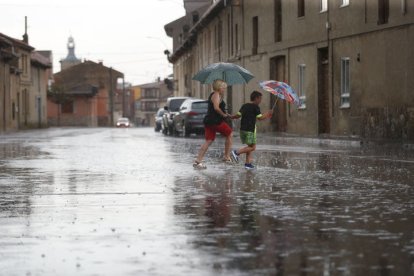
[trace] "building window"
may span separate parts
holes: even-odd
[[[70,114],[74,113],[74,102],[71,100],[69,100],[62,104],[62,113],[70,113]]]
[[[347,57],[345,57],[341,59],[341,100],[340,107],[343,108],[349,108],[350,106],[350,59]]]
[[[13,101],[12,106],[12,120],[15,120],[16,116],[16,112],[17,108],[15,103]]]
[[[194,12],[193,11],[192,16],[193,25],[197,23],[199,20],[199,16],[198,12]]]
[[[389,11],[389,0],[378,0],[378,24],[384,24],[388,23]]]
[[[349,0],[341,0],[341,4],[340,7],[344,7],[349,5]]]
[[[230,9],[230,35],[229,37],[231,41],[231,56],[234,56],[235,49],[234,48],[235,43],[234,42],[234,33],[233,24],[234,26],[233,19],[233,9]]]
[[[299,82],[298,91],[298,95],[300,99],[302,104],[301,105],[299,108],[301,109],[305,109],[306,107],[306,102],[305,83],[305,73],[306,65],[304,64],[299,64],[298,67],[299,77],[298,75]]]
[[[238,24],[235,24],[235,40],[236,54],[237,56],[241,53],[240,52],[239,37]]]
[[[253,35],[253,43],[252,54],[255,55],[258,53],[259,35],[258,18],[258,16],[254,16],[252,21]]]
[[[282,0],[275,0],[274,3],[274,10],[275,28],[275,42],[280,42],[282,39]]]
[[[401,0],[401,11],[404,16],[407,12],[407,1],[405,0]]]
[[[187,88],[190,86],[190,79],[188,74],[185,74],[184,79],[184,87]]]
[[[305,0],[298,0],[298,17],[304,17],[305,15]]]
[[[320,5],[321,5],[321,9],[320,12],[326,12],[328,9],[328,0],[321,0]]]
[[[28,55],[24,54],[22,54],[21,57],[21,68],[20,68],[25,76],[26,75],[28,74]]]
[[[144,90],[144,94],[143,92],[144,98],[157,98],[158,90],[159,89],[154,88],[151,88]]]
[[[222,21],[220,20],[218,24],[218,45],[220,49],[222,46],[222,31],[223,33]]]
[[[231,34],[231,23],[230,14],[228,14],[227,19],[227,28],[228,34],[227,45],[227,49],[228,49],[227,53],[230,58],[231,55],[231,47],[232,43],[230,38]]]

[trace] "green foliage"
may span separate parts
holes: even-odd
[[[50,89],[47,94],[48,98],[52,100],[51,101],[57,104],[64,104],[73,100],[71,96],[65,93],[64,87],[60,85],[54,84],[53,83]]]

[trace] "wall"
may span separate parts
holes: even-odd
[[[282,0],[282,41],[275,41],[275,27],[274,0],[255,1],[243,0],[240,6],[227,5],[197,32],[196,42],[174,64],[174,77],[179,83],[177,95],[185,95],[183,83],[185,74],[194,74],[210,63],[221,61],[237,63],[251,71],[256,77],[245,85],[234,86],[230,104],[235,112],[244,102],[249,101],[250,91],[259,89],[258,82],[272,77],[270,65],[272,58],[279,56],[285,56],[285,80],[297,91],[299,86],[298,64],[306,64],[306,72],[304,85],[306,93],[306,108],[299,109],[292,105],[286,105],[287,133],[312,136],[319,136],[318,75],[318,49],[326,48],[328,52],[327,66],[329,66],[327,96],[330,135],[335,136],[359,137],[371,139],[397,139],[414,140],[414,124],[413,120],[414,98],[414,54],[412,48],[414,41],[414,2],[407,1],[407,9],[403,13],[400,0],[390,0],[390,12],[387,24],[378,24],[378,0],[350,1],[349,6],[339,7],[339,1],[328,0],[328,11],[321,11],[320,1],[305,1],[305,16],[298,18],[297,1]],[[341,57],[350,57],[350,107],[340,106],[341,93]],[[195,97],[207,98],[211,87],[192,80],[192,92]],[[258,15],[259,45],[257,54],[253,54],[253,34],[252,19]],[[265,94],[261,106],[262,111],[270,108],[271,100],[270,95]],[[259,130],[270,131],[274,128],[271,121],[260,123]],[[216,42],[217,32],[220,22],[223,28],[221,46]],[[240,50],[231,48],[233,38],[233,46],[239,44]],[[238,27],[238,34],[234,35],[236,23]],[[232,22],[231,31],[227,28]]]
[[[47,127],[47,100],[48,78],[46,69],[36,66],[31,66],[31,74],[32,78],[30,90],[28,92],[26,111],[27,113],[24,124],[25,127]],[[40,99],[40,107],[39,104],[38,99]]]

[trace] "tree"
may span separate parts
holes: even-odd
[[[62,108],[62,106],[66,103],[70,102],[74,99],[71,96],[66,93],[64,87],[55,83],[53,83],[49,90],[47,94],[48,98],[54,103],[58,105],[58,112],[57,125],[60,126],[60,116]]]

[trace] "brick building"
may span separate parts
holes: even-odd
[[[49,125],[72,126],[114,126],[115,102],[115,95],[118,79],[123,78],[124,74],[111,68],[104,66],[102,62],[96,63],[92,61],[85,61],[79,64],[71,66],[66,69],[54,74],[54,87],[48,97],[48,117]]]

